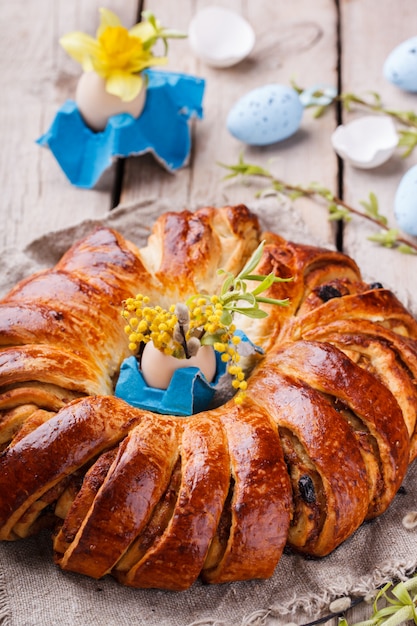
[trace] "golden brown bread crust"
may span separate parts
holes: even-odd
[[[107,474],[74,538],[58,562],[65,569],[73,570],[97,578],[109,573],[136,536],[141,533],[153,510],[167,487],[178,451],[175,423],[171,424],[166,419],[163,423],[155,420],[150,416],[144,415],[136,427],[131,430],[120,445],[118,452]],[[86,552],[90,558],[85,558]]]
[[[9,539],[13,529],[14,522],[19,519],[23,511],[62,479],[92,460],[98,454],[119,442],[141,418],[144,412],[132,411],[131,407],[121,402],[116,411],[112,396],[90,397],[71,403],[50,419],[21,439],[12,442],[0,457],[0,517],[2,524],[0,531],[0,539]]]
[[[138,249],[115,232],[102,227],[71,248],[56,267],[23,280],[0,303],[0,446],[0,539],[11,540],[27,536],[46,526],[54,529],[55,560],[63,568],[97,578],[110,573],[124,585],[184,590],[200,576],[209,584],[271,576],[285,546],[312,556],[325,556],[353,533],[363,521],[381,514],[391,503],[417,450],[417,323],[390,291],[365,284],[354,261],[340,253],[288,242],[274,233],[261,233],[258,221],[243,205],[164,214],[157,220],[146,247]],[[158,415],[132,407],[112,395],[115,374],[128,351],[120,311],[123,300],[139,291],[149,294],[154,304],[168,305],[201,291],[215,292],[219,285],[218,267],[236,274],[262,239],[267,241],[257,271],[293,279],[288,283],[274,283],[267,296],[290,299],[287,307],[266,306],[268,318],[256,320],[237,316],[237,324],[267,353],[249,375],[247,395],[239,407],[231,400],[218,408],[186,418]]]
[[[204,291],[215,294],[222,280],[217,274],[218,267],[236,274],[242,266],[242,260],[248,258],[258,245],[261,233],[258,221],[243,204],[235,207],[225,207],[219,211],[209,207],[200,209],[194,213],[187,211],[163,214],[155,223],[147,246],[141,250],[140,254],[154,279],[145,292],[155,296],[162,303],[182,300],[190,295]]]
[[[164,530],[129,570],[116,572],[118,579],[125,584],[137,587],[158,587],[163,579],[165,589],[183,590],[189,587],[196,579],[201,571],[213,536],[217,527],[229,487],[229,460],[226,440],[220,424],[202,413],[198,419],[192,419],[184,423],[179,445],[181,461],[181,479],[176,496],[176,501]]]
[[[230,457],[230,471],[233,482],[230,505],[230,525],[228,537],[222,553],[215,566],[205,568],[203,574],[206,581],[214,583],[253,578],[265,578],[271,576],[284,548],[290,519],[291,502],[290,485],[278,436],[268,414],[248,398],[243,405],[237,407],[232,401],[217,411],[214,417],[220,419],[226,434]]]

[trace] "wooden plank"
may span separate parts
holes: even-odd
[[[235,101],[251,89],[271,83],[289,84],[293,78],[305,88],[320,82],[336,84],[337,55],[336,50],[336,9],[332,0],[319,0],[313,4],[308,0],[285,3],[285,10],[272,0],[253,3],[236,0],[225,0],[216,3],[239,12],[251,22],[257,36],[257,43],[249,58],[238,65],[227,69],[213,69],[194,58],[186,41],[172,42],[169,69],[193,74],[206,80],[204,103],[205,114],[204,120],[195,122],[193,130],[194,143],[190,166],[174,174],[166,173],[150,156],[127,160],[121,203],[133,203],[143,196],[168,198],[173,206],[195,208],[206,204],[221,205],[226,203],[253,202],[255,187],[221,183],[225,171],[215,164],[219,161],[234,164],[243,148],[246,159],[269,168],[276,175],[294,184],[319,181],[336,191],[337,163],[328,138],[336,123],[332,112],[319,121],[313,120],[310,110],[305,112],[301,128],[295,136],[282,142],[264,148],[246,147],[226,131],[227,114]],[[211,3],[201,0],[182,0],[178,2],[147,0],[146,5],[155,11],[163,24],[171,25],[186,31],[194,12]],[[308,201],[299,200],[297,207],[313,234],[322,240],[334,241],[333,232],[327,220],[327,214]]]
[[[33,238],[52,230],[74,224],[87,217],[98,217],[105,214],[109,208],[114,172],[105,175],[97,190],[88,191],[75,188],[68,182],[51,153],[35,144],[35,140],[47,130],[57,110],[66,99],[73,97],[80,66],[67,56],[58,43],[60,36],[75,29],[94,34],[99,20],[98,9],[103,3],[98,0],[66,2],[62,0],[39,0],[35,3],[8,2],[1,6],[2,34],[0,41],[0,73],[2,77],[2,91],[0,124],[3,147],[0,157],[0,184],[2,189],[0,246],[21,247]],[[136,13],[137,0],[114,0],[111,7],[126,23],[133,23]]]
[[[194,168],[192,156],[188,167],[184,168],[172,174],[159,165],[151,155],[145,155],[126,159],[121,199],[121,204],[130,204],[147,197],[151,198],[166,197],[179,209],[188,203],[188,191]],[[188,0],[182,0],[174,2],[167,0],[145,0],[143,8],[152,10],[164,26],[175,28],[186,32],[191,18],[194,3]],[[170,42],[169,49],[169,61],[166,67],[167,71],[177,71],[199,76],[194,59],[190,55],[188,43],[186,40],[175,40]],[[193,120],[192,126],[196,126]]]
[[[343,59],[342,69],[343,91],[355,93],[362,96],[371,90],[379,93],[385,105],[392,109],[417,111],[416,95],[401,91],[384,78],[382,69],[385,59],[394,47],[417,33],[417,14],[415,0],[402,0],[401,6],[394,0],[386,0],[378,4],[377,11],[373,0],[362,0],[358,2],[345,2],[341,3]],[[357,260],[366,275],[395,290],[399,297],[417,312],[417,299],[415,292],[417,269],[417,258],[381,247],[366,240],[369,235],[378,232],[378,228],[361,219],[354,219],[345,229],[345,250]],[[344,188],[346,202],[359,208],[359,202],[367,198],[371,191],[377,195],[382,213],[388,218],[390,225],[397,227],[393,212],[394,195],[401,177],[417,160],[417,151],[405,160],[401,156],[401,151],[397,150],[394,156],[385,164],[374,170],[359,170],[345,164]],[[344,114],[344,122],[353,116]]]

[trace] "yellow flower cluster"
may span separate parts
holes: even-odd
[[[129,338],[129,349],[136,352],[141,344],[152,341],[156,348],[169,355],[181,358],[185,356],[184,345],[191,340],[204,345],[212,345],[214,349],[221,354],[221,360],[228,364],[227,371],[233,378],[232,385],[238,392],[234,399],[238,404],[242,401],[247,384],[243,370],[239,364],[240,358],[237,347],[241,340],[239,336],[235,335],[236,328],[232,321],[230,314],[225,310],[218,296],[198,296],[190,299],[187,304],[188,321],[179,320],[177,313],[177,308],[174,304],[167,310],[159,306],[151,306],[149,297],[139,294],[134,298],[130,298],[125,301],[122,315],[126,322],[125,331]],[[179,340],[183,332],[183,341]]]
[[[218,296],[215,295],[210,297],[200,296],[192,300],[187,304],[190,311],[190,332],[194,329],[202,329],[203,333],[202,343],[210,343],[217,352],[221,353],[221,360],[228,364],[227,371],[233,378],[232,385],[239,393],[234,397],[237,404],[242,402],[247,385],[242,367],[239,365],[240,357],[237,347],[241,340],[239,336],[235,335],[236,327],[233,323],[230,323],[230,314],[225,311],[223,304]]]
[[[134,352],[137,351],[140,344],[152,341],[157,348],[169,355],[175,355],[176,347],[173,337],[173,331],[178,321],[176,316],[173,311],[174,307],[167,311],[159,306],[149,306],[150,301],[149,297],[139,294],[134,298],[130,298],[125,301],[122,314],[126,321],[125,331],[129,338],[129,349]]]

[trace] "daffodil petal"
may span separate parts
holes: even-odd
[[[138,58],[137,60],[131,60],[129,67],[129,72],[136,73],[153,66],[158,66],[165,65],[168,61],[167,57],[158,57],[150,56],[149,58],[143,59]]]
[[[154,66],[165,65],[168,61],[168,57],[157,57],[153,56],[148,62],[148,67]]]
[[[148,22],[140,22],[134,26],[129,30],[129,34],[134,37],[141,39],[144,44],[148,41],[154,38],[157,34],[153,26]]]
[[[107,78],[108,70],[106,64],[102,62],[103,61],[99,58],[92,58],[90,62],[91,64],[91,70],[92,70],[98,74],[103,78]]]
[[[110,10],[106,8],[100,8],[99,10],[101,22],[100,25],[105,27],[110,26],[122,26],[121,22],[119,18],[115,13]]]
[[[122,101],[128,102],[133,100],[139,93],[143,85],[143,78],[139,75],[134,75],[120,71],[113,71],[108,77],[106,81],[106,91],[111,94],[120,97]]]
[[[99,44],[94,38],[87,34],[78,31],[62,36],[59,41],[64,50],[73,58],[82,65],[84,71],[88,71],[92,69],[92,60],[98,56],[100,48]]]
[[[117,15],[108,9],[104,8],[100,8],[99,10],[101,21],[96,33],[97,38],[99,38],[104,30],[111,25],[113,27],[122,25]]]

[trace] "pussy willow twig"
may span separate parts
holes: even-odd
[[[417,113],[412,110],[405,111],[399,110],[383,105],[381,95],[374,91],[369,92],[370,98],[366,98],[349,92],[344,92],[331,96],[327,95],[326,88],[319,88],[311,94],[312,102],[305,106],[315,109],[314,114],[315,118],[321,117],[326,110],[334,104],[339,102],[347,111],[351,111],[353,106],[373,112],[389,116],[405,128],[398,128],[399,137],[398,146],[404,148],[403,157],[409,156],[417,145]],[[300,94],[305,90],[293,82],[291,86]],[[323,105],[322,101],[323,97],[328,100]]]
[[[330,221],[338,220],[349,221],[352,215],[356,215],[371,222],[380,228],[380,232],[369,236],[368,239],[388,248],[393,248],[405,254],[417,254],[417,244],[403,237],[398,230],[389,226],[386,217],[380,213],[377,198],[372,192],[366,201],[361,201],[364,211],[350,205],[326,188],[314,182],[307,186],[290,184],[277,178],[268,170],[254,164],[246,163],[241,153],[237,164],[231,166],[220,162],[219,165],[229,171],[223,180],[239,177],[246,179],[254,177],[263,178],[269,182],[268,186],[256,193],[257,197],[274,194],[288,196],[292,201],[300,197],[308,197],[314,199],[322,199],[326,202]]]

